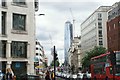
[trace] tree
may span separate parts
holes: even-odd
[[[104,54],[106,52],[106,48],[99,46],[95,46],[94,48],[89,51],[85,52],[85,55],[82,59],[82,63],[81,61],[82,65],[82,68],[85,69],[87,68],[88,70],[90,66],[90,59],[93,57],[97,56],[101,54]]]
[[[46,62],[43,62],[44,65],[47,69],[48,65]]]
[[[58,60],[56,60],[55,63],[56,63],[56,67],[58,67],[60,64]],[[54,60],[53,60],[50,65],[50,66],[54,66]]]

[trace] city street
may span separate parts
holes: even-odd
[[[54,80],[52,79],[59,80],[92,80],[90,79],[99,80],[120,80],[120,22],[120,0],[90,0],[92,1],[86,0],[83,1],[79,0],[0,0],[0,80],[50,80]]]

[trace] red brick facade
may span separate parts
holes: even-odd
[[[112,50],[116,51],[120,50],[120,16],[117,17],[107,22],[107,35],[108,45],[108,49],[112,49]]]

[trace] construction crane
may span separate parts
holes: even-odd
[[[72,17],[73,25],[73,39],[75,36],[75,21],[72,11],[72,9],[70,7],[70,12]]]
[[[50,32],[49,34],[50,41],[51,47],[51,54],[53,57],[53,43],[52,38]]]

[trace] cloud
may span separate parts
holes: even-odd
[[[99,0],[41,0],[41,2],[72,2],[70,3],[75,2],[94,2],[92,1],[96,2],[99,2]]]
[[[83,3],[85,2],[81,3],[77,3],[73,2],[71,5],[71,2],[41,2],[40,9],[42,9],[37,12],[39,13],[43,13],[46,15],[44,16],[37,16],[36,19],[36,24],[37,28],[36,31],[37,37],[41,42],[41,43],[46,51],[47,51],[46,55],[51,56],[51,48],[55,45],[57,49],[58,55],[60,61],[63,62],[64,58],[64,32],[65,22],[68,20],[72,22],[73,17],[72,16],[70,10],[71,7],[75,20],[75,29],[78,31],[75,31],[77,35],[80,35],[80,22],[84,19],[81,17],[86,16],[85,14],[90,14],[90,10],[93,10],[95,6],[96,8],[98,5],[98,3],[94,2],[89,3],[89,2]],[[84,14],[82,14],[83,12]]]
[[[42,5],[50,8],[51,9],[55,9],[60,12],[65,12],[70,10],[68,9],[72,8],[74,11],[79,12],[79,10],[82,11],[89,11],[93,8],[97,6],[95,5],[101,4],[97,2],[79,2],[75,3],[77,2],[72,2],[72,5],[71,2],[41,2],[41,7]]]
[[[59,58],[61,62],[64,60],[64,32],[65,22],[68,20],[72,22],[73,18],[75,19],[75,36],[77,35],[78,37],[81,33],[80,32],[80,24],[88,17],[100,6],[110,6],[120,0],[109,1],[111,0],[83,0],[85,1],[81,0],[40,0],[40,2],[39,11],[35,14],[43,13],[46,15],[44,16],[36,16],[36,36],[41,42],[45,50],[46,55],[47,55],[50,60],[49,63],[51,60],[51,48],[55,45],[57,49],[58,55]],[[71,15],[70,8],[72,9],[72,13]],[[72,15],[73,13],[73,17]]]

